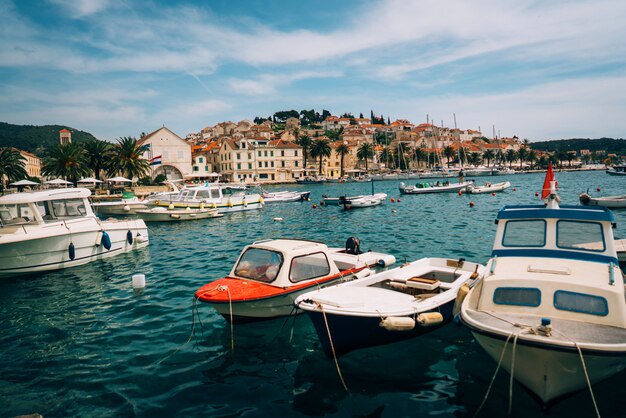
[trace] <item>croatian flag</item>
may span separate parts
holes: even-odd
[[[162,156],[160,155],[155,157],[150,160],[150,165],[157,165],[162,164]]]

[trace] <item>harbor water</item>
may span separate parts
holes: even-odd
[[[209,304],[194,304],[193,293],[204,284],[228,274],[243,247],[256,240],[284,237],[318,240],[333,246],[342,246],[351,235],[360,238],[361,249],[392,253],[400,263],[428,256],[459,258],[485,263],[489,257],[495,232],[494,217],[502,205],[541,203],[535,195],[542,187],[545,174],[520,174],[507,176],[476,178],[478,184],[510,180],[513,186],[501,194],[461,195],[456,194],[398,195],[398,181],[376,181],[373,188],[390,196],[382,206],[345,211],[338,206],[320,206],[321,197],[372,193],[371,183],[325,184],[274,186],[272,190],[311,190],[311,201],[267,205],[263,210],[228,214],[220,218],[177,223],[149,224],[150,245],[144,249],[67,270],[0,281],[0,418],[38,412],[45,417],[153,417],[157,416],[258,417],[298,416],[367,417],[435,416],[442,417],[473,417],[485,396],[497,364],[483,352],[467,329],[453,323],[422,337],[396,344],[354,351],[334,361],[324,356],[310,320],[304,315],[231,327]],[[592,399],[587,389],[560,401],[546,411],[515,381],[509,397],[509,375],[501,369],[479,416],[505,416],[510,401],[515,417],[595,417]],[[556,172],[562,204],[578,204],[578,194],[588,191],[593,196],[624,194],[626,179],[599,172]],[[623,417],[626,406],[624,395],[625,371],[592,387],[602,417]],[[626,238],[626,210],[616,212],[616,238]],[[145,289],[133,289],[132,276],[145,274]],[[346,382],[346,392],[338,375],[338,366]],[[410,185],[418,180],[403,180]]]

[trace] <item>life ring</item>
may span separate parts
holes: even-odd
[[[154,204],[158,206],[159,204],[159,200],[155,200]]]

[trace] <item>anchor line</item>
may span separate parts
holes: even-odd
[[[346,384],[341,372],[337,358],[329,326],[325,311],[321,303],[316,303],[322,312],[325,323],[326,329],[327,331],[333,357],[338,374],[342,384],[345,390],[349,391]]]

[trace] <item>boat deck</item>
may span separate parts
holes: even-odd
[[[528,333],[533,328],[537,328],[541,323],[541,316],[519,315],[501,312],[494,314],[482,311],[468,310],[467,315],[474,321],[479,322],[484,329],[493,330],[505,336],[519,334],[521,339],[569,347],[574,347],[573,341],[575,341],[582,347],[598,350],[613,350],[617,348],[626,353],[626,329],[612,326],[555,318],[551,318],[552,336],[548,337]]]

